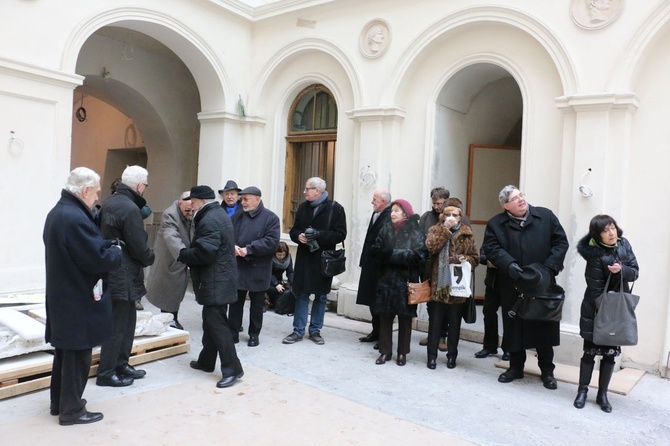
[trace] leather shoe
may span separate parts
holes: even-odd
[[[377,358],[376,363],[378,365],[382,365],[386,363],[386,361],[387,361],[391,360],[392,356],[391,354],[379,354],[381,355]]]
[[[438,347],[439,351],[443,352],[447,352],[448,350],[448,346],[445,338],[440,338],[438,345]]]
[[[371,333],[367,335],[359,338],[359,341],[362,342],[376,342],[378,339],[378,335],[374,333]]]
[[[499,375],[498,381],[502,383],[508,383],[513,381],[514,380],[519,379],[523,379],[524,375],[523,371],[521,371],[514,369],[511,368]]]
[[[548,374],[544,375],[541,375],[541,379],[543,383],[543,386],[548,389],[553,390],[557,389],[557,382],[553,374]]]
[[[251,347],[255,347],[259,345],[259,339],[257,335],[251,335],[248,341],[248,346]]]
[[[54,416],[58,416],[59,414],[59,409],[51,408],[50,411],[50,415]],[[87,400],[85,399],[81,399],[82,403],[84,406],[85,407],[87,403]]]
[[[406,355],[404,354],[398,354],[396,363],[397,363],[398,366],[404,366],[406,363]]]
[[[93,423],[99,421],[103,419],[103,414],[99,412],[87,412],[83,415],[77,419],[69,420],[59,420],[59,424],[63,426],[79,424],[86,424]]]
[[[199,370],[210,373],[214,371],[214,369],[207,369],[203,367],[199,364],[197,360],[194,360],[190,362],[190,367],[194,369]]]
[[[434,370],[436,369],[436,357],[434,356],[432,356],[428,358],[427,363],[427,368]]]
[[[502,356],[502,360],[505,361],[509,361],[510,359],[510,353],[508,352],[504,352]]]
[[[224,388],[232,386],[236,380],[241,378],[244,376],[244,372],[241,372],[240,374],[228,376],[229,377],[224,377],[219,381],[217,382],[216,387],[220,388]]]
[[[379,345],[377,342],[373,347],[373,349],[378,350],[379,350]]]
[[[116,372],[119,377],[129,377],[134,379],[138,379],[143,378],[146,374],[145,370],[136,369],[132,366],[127,363],[124,367],[116,369]]]
[[[123,387],[128,386],[133,384],[134,380],[132,377],[124,376],[119,376],[115,374],[109,377],[98,376],[96,380],[96,385],[100,386],[119,387]]]
[[[479,351],[474,354],[475,358],[482,359],[480,358],[485,358],[489,356],[497,354],[497,350],[494,351],[483,348],[483,349]]]
[[[447,360],[447,368],[452,369],[456,367],[456,358],[454,357],[448,357]]]

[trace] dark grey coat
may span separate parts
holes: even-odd
[[[215,200],[204,205],[194,216],[195,232],[191,247],[183,249],[180,253],[178,260],[189,265],[197,302],[202,305],[224,305],[233,303],[237,301],[237,267],[235,257],[234,231],[232,223],[226,212]]]
[[[374,297],[376,290],[381,265],[379,259],[373,255],[371,249],[374,244],[379,233],[384,224],[390,220],[391,207],[387,206],[379,215],[374,225],[371,217],[361,253],[359,265],[361,269],[356,303],[370,306],[374,301]]]
[[[536,263],[544,264],[556,276],[563,268],[563,264],[569,245],[564,231],[558,219],[551,210],[545,208],[529,206],[529,215],[523,227],[516,222],[504,211],[489,220],[486,227],[482,248],[487,260],[496,266],[496,284],[500,291],[505,335],[510,353],[529,348],[555,346],[560,345],[560,322],[530,321],[518,318],[510,319],[507,314],[519,296],[508,273],[508,266],[515,261],[521,267]]]
[[[622,279],[624,280],[623,287],[625,293],[630,291],[628,283],[637,280],[639,273],[639,267],[631,246],[627,239],[621,238],[617,247],[609,249],[598,245],[594,246],[588,245],[591,237],[587,235],[580,240],[577,247],[579,254],[586,260],[585,277],[587,286],[581,306],[580,321],[580,334],[584,340],[593,341],[593,331],[596,306],[595,300],[605,291],[618,290]],[[622,263],[622,269],[620,273],[611,275],[607,290],[605,290],[605,284],[610,273],[607,266],[618,262]]]
[[[264,291],[270,287],[272,272],[272,259],[279,245],[280,231],[279,217],[271,211],[265,208],[262,201],[255,210],[248,212],[235,213],[232,219],[235,235],[235,245],[247,249],[247,255],[243,257],[237,257],[238,279],[238,289],[249,291]]]

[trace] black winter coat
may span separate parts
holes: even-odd
[[[204,205],[194,216],[195,231],[193,240],[190,247],[181,250],[178,261],[189,264],[196,301],[202,305],[224,305],[233,303],[237,301],[237,266],[235,256],[234,229],[231,221],[226,212],[215,200]]]
[[[286,280],[290,286],[293,282],[294,278],[294,273],[292,257],[291,257],[290,253],[285,257],[283,263],[273,258],[272,265],[272,274],[270,282],[270,286],[274,288],[278,285],[284,283],[284,274],[286,274]]]
[[[237,257],[238,279],[238,289],[250,291],[265,291],[270,285],[272,270],[272,259],[279,245],[280,227],[278,216],[271,211],[264,208],[262,200],[254,211],[235,213],[232,219],[235,235],[235,245],[247,249],[247,255],[243,257]]]
[[[586,260],[585,277],[587,286],[581,306],[580,321],[580,334],[584,340],[593,341],[593,331],[596,306],[595,300],[605,291],[619,290],[622,277],[624,281],[623,286],[624,292],[630,292],[628,283],[637,280],[639,273],[639,267],[631,246],[627,239],[621,238],[616,248],[606,248],[600,245],[590,246],[590,236],[587,235],[580,240],[577,247],[579,254]],[[605,290],[605,284],[610,273],[607,266],[618,262],[622,263],[622,269],[620,273],[611,275],[607,290]]]
[[[418,282],[428,257],[428,251],[425,245],[425,236],[418,223],[418,215],[413,215],[396,233],[390,220],[383,226],[372,248],[372,252],[381,263],[380,275],[377,285],[374,302],[370,309],[373,314],[396,315],[416,317],[416,305],[408,305],[407,281]]]
[[[345,240],[347,232],[345,211],[341,205],[334,201],[327,200],[319,206],[315,215],[309,201],[302,202],[297,211],[294,224],[290,231],[290,238],[298,245],[295,266],[293,288],[294,292],[321,295],[329,294],[333,278],[321,275],[321,254],[323,250],[335,249],[336,245]],[[319,249],[311,253],[308,246],[300,242],[298,238],[309,226],[320,232],[316,240],[319,245]],[[328,223],[330,217],[330,226]]]
[[[506,341],[510,352],[516,352],[527,348],[544,347],[560,345],[560,322],[529,321],[518,318],[510,319],[507,314],[519,296],[508,273],[508,266],[515,261],[521,267],[536,263],[542,264],[556,275],[563,269],[563,263],[569,246],[566,235],[558,219],[551,210],[541,207],[529,206],[529,214],[523,228],[504,211],[488,220],[482,246],[486,259],[496,267],[495,283],[500,292]]]
[[[100,215],[100,223],[103,236],[108,239],[118,238],[125,243],[121,267],[109,273],[109,285],[112,299],[119,300],[138,300],[146,294],[143,268],[153,264],[155,258],[154,251],[148,247],[147,242],[148,238],[140,211],[147,203],[140,195],[125,184],[121,183],[114,194],[107,198],[102,204]]]
[[[93,297],[93,288],[100,279],[105,277],[108,272],[121,266],[122,253],[118,248],[111,246],[111,242],[104,239],[94,220],[92,213],[82,201],[70,192],[63,190],[59,201],[47,216],[43,233],[45,248],[46,272],[46,308],[47,314],[45,340],[56,348],[72,350],[85,350],[99,345],[112,334],[112,307],[108,288],[104,293],[101,300],[95,301]]]
[[[356,302],[358,304],[371,306],[374,301],[381,264],[379,260],[372,252],[372,248],[381,229],[386,222],[390,221],[391,206],[387,206],[379,215],[374,224],[371,217],[361,253],[359,265],[361,269]]]

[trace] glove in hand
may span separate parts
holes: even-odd
[[[508,268],[508,274],[512,279],[516,281],[520,278],[520,274],[524,271],[523,270],[518,264],[514,262],[514,263],[510,264]]]

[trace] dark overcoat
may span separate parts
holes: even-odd
[[[551,210],[541,207],[529,206],[528,216],[523,226],[509,216],[505,211],[491,218],[487,224],[483,244],[483,250],[486,257],[496,268],[496,284],[500,291],[505,335],[510,352],[515,352],[530,348],[555,346],[560,345],[560,322],[532,321],[508,317],[508,313],[519,296],[514,286],[514,282],[508,274],[508,266],[515,261],[521,267],[536,263],[543,264],[556,276],[563,268],[563,263],[569,246],[565,232],[558,219]],[[555,283],[555,276],[551,280]]]
[[[46,310],[47,314],[45,340],[55,348],[73,350],[85,350],[100,345],[112,333],[112,307],[108,288],[104,292],[101,300],[94,301],[93,289],[97,282],[105,277],[108,272],[120,266],[122,254],[120,249],[111,245],[110,241],[103,238],[91,212],[83,201],[64,189],[59,201],[47,216],[43,233],[45,248],[46,272]]]
[[[394,315],[416,317],[416,305],[408,305],[407,281],[418,282],[428,257],[428,253],[425,243],[425,236],[418,223],[418,215],[410,216],[406,223],[396,231],[390,220],[385,223],[376,239],[371,251],[381,262],[380,276],[377,285],[374,302],[370,309],[373,314]]]
[[[248,291],[264,291],[269,288],[272,274],[272,259],[279,245],[280,231],[279,217],[271,211],[265,208],[261,200],[258,206],[254,211],[235,213],[232,218],[235,235],[235,245],[247,249],[247,255],[243,257],[237,256],[238,280],[238,289]]]
[[[163,212],[161,218],[161,223],[154,242],[155,262],[151,267],[147,283],[147,299],[154,305],[164,311],[177,312],[186,292],[188,281],[187,266],[177,260],[180,250],[190,246],[194,230],[194,226],[189,218],[184,217],[179,208],[179,200],[177,200]]]
[[[592,245],[588,242],[592,239],[587,235],[578,242],[577,251],[586,260],[585,277],[587,286],[581,306],[580,321],[580,334],[583,339],[593,342],[593,331],[596,308],[596,299],[605,291],[619,290],[622,278],[624,292],[630,291],[628,283],[637,280],[639,273],[639,267],[631,246],[627,239],[621,237],[617,246],[613,248],[607,248],[600,245]],[[618,262],[622,263],[622,269],[620,273],[611,275],[607,290],[605,290],[606,281],[610,273],[607,266]]]
[[[100,213],[100,223],[103,236],[108,239],[118,238],[125,243],[121,267],[109,273],[109,285],[112,299],[129,301],[141,299],[146,293],[143,268],[153,264],[155,258],[154,251],[148,247],[147,240],[148,240],[140,210],[146,205],[146,201],[135,191],[121,182],[117,187],[117,191],[103,202]]]
[[[232,223],[225,210],[215,201],[211,201],[203,206],[194,216],[195,231],[193,240],[190,247],[182,250],[179,256],[179,261],[188,264],[190,268],[196,300],[200,305],[224,305],[233,303],[237,301],[237,268],[235,256],[234,230]]]
[[[315,212],[309,201],[302,202],[296,213],[295,222],[290,231],[290,239],[298,244],[295,265],[293,288],[294,292],[299,294],[303,293],[319,295],[324,295],[330,293],[332,278],[321,275],[321,254],[323,250],[335,249],[336,245],[344,241],[347,233],[345,209],[335,201],[327,200],[320,205]],[[318,250],[310,252],[308,245],[300,242],[298,238],[309,226],[320,232],[316,240],[320,246]]]
[[[374,223],[371,217],[364,242],[360,258],[359,265],[361,269],[356,303],[370,306],[373,302],[379,276],[380,264],[378,257],[373,255],[371,250],[381,229],[390,218],[391,207],[387,206],[379,215]]]

